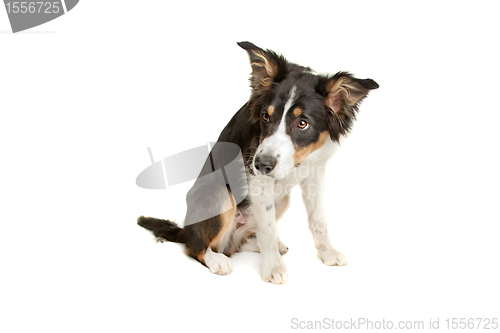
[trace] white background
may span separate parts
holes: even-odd
[[[440,327],[445,328],[446,317],[499,317],[499,165],[498,155],[500,111],[498,104],[500,65],[498,9],[495,2],[347,2],[206,2],[114,1],[81,1],[71,12],[53,21],[23,33],[11,34],[6,12],[0,8],[1,216],[0,329],[5,332],[226,332],[290,331],[292,317],[301,321],[366,317],[372,320],[411,321],[441,318]],[[247,55],[235,42],[246,40],[284,54],[289,60],[323,72],[352,71],[357,77],[374,79],[381,85],[363,103],[358,121],[349,139],[329,165],[327,179],[329,229],[334,245],[349,257],[347,267],[326,267],[317,259],[299,193],[293,193],[291,209],[280,224],[281,239],[291,248],[284,258],[290,274],[287,285],[276,286],[260,280],[260,254],[240,253],[233,257],[234,272],[228,276],[217,276],[183,254],[181,245],[153,243],[151,234],[134,224],[140,214],[182,221],[188,184],[165,191],[144,190],[135,185],[135,177],[150,164],[148,145],[157,160],[216,139],[223,127],[249,97]]]

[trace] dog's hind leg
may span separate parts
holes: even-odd
[[[260,251],[255,234],[250,235],[252,236],[246,238],[244,243],[238,251],[244,252],[242,251],[251,252],[255,252],[259,253]],[[276,221],[279,221],[289,207],[289,195],[285,195],[278,203],[275,208],[276,217]],[[287,253],[289,249],[278,237],[278,246],[280,254],[283,255]]]
[[[256,237],[250,237],[248,238],[247,238],[245,243],[241,246],[240,251],[253,252],[261,253],[260,252],[260,250],[258,246]],[[278,246],[280,254],[283,255],[287,253],[289,249],[278,237]]]
[[[231,260],[225,254],[213,252],[210,246],[204,254],[204,261],[206,265],[212,273],[221,275],[225,275],[229,274],[233,271]]]
[[[188,206],[188,213],[185,219],[189,222],[193,222],[194,217],[199,216],[195,210],[207,210],[215,205],[220,211],[219,215],[214,216],[205,220],[198,222],[190,223],[185,227],[186,233],[186,246],[187,254],[196,259],[209,268],[212,273],[222,275],[226,275],[232,273],[232,265],[228,256],[235,252],[235,247],[233,239],[234,227],[234,220],[237,208],[233,197],[230,191],[225,188],[213,192],[212,196],[203,198],[196,201],[196,206]]]
[[[242,252],[254,252],[259,253],[260,251],[259,247],[258,247],[255,235],[253,235],[253,236],[246,239],[244,243],[241,247],[239,251]]]

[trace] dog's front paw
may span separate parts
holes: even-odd
[[[265,265],[265,266],[262,271],[262,279],[267,282],[270,282],[274,284],[285,284],[288,277],[286,270],[286,269],[283,263],[278,263],[274,265]]]
[[[320,250],[318,252],[318,257],[322,260],[325,265],[330,266],[344,266],[348,263],[347,259],[345,255],[339,251],[335,250],[330,250],[326,251]]]

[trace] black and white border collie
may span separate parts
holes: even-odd
[[[249,42],[242,42],[237,44],[248,52],[252,71],[250,80],[252,92],[249,100],[233,117],[221,133],[218,142],[234,143],[241,149],[245,170],[245,198],[241,202],[235,201],[234,187],[224,186],[209,189],[202,181],[197,181],[187,196],[187,213],[184,229],[170,221],[141,216],[137,219],[139,225],[153,232],[159,241],[166,240],[185,244],[187,254],[208,267],[212,273],[223,275],[233,272],[230,256],[236,252],[245,251],[261,252],[263,259],[261,275],[263,280],[282,285],[287,279],[287,272],[281,256],[289,250],[279,239],[277,222],[288,208],[290,190],[297,185],[301,188],[309,225],[319,257],[325,265],[347,265],[347,258],[332,246],[327,231],[327,221],[324,197],[324,174],[326,164],[338,147],[340,141],[349,131],[358,110],[359,103],[371,90],[380,87],[372,79],[358,79],[346,72],[340,72],[334,75],[319,75],[309,68],[294,64],[272,51],[262,49]],[[202,216],[203,211],[215,207],[220,210],[208,219],[195,221],[196,216]],[[198,223],[186,223],[190,220]]]

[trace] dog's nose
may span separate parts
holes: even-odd
[[[271,173],[274,169],[277,163],[277,159],[274,157],[270,155],[263,155],[261,156],[257,156],[255,160],[255,168],[260,172],[265,175],[267,175]]]

